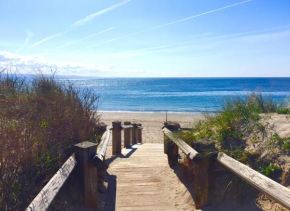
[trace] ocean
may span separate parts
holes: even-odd
[[[137,112],[190,112],[214,112],[219,111],[225,99],[231,98],[236,96],[245,97],[253,92],[259,92],[266,96],[270,96],[276,101],[282,102],[286,100],[290,93],[290,78],[119,78],[79,79],[73,78],[73,83],[78,87],[85,88],[89,88],[99,95],[100,99],[98,105],[98,109],[104,111]]]

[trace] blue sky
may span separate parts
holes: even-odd
[[[58,74],[91,76],[98,77],[245,77],[290,77],[290,0],[250,0],[246,1],[230,0],[101,0],[66,1],[62,0],[28,0],[24,1],[16,0],[0,0],[0,69],[6,68],[23,73],[33,73],[37,68],[45,72],[52,68],[58,70]]]

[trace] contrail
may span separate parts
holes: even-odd
[[[220,8],[206,12],[192,16],[168,23],[151,28],[144,30],[136,32],[131,33],[123,36],[119,37],[94,45],[81,49],[75,51],[73,52],[89,49],[100,45],[111,42],[127,37],[142,33],[146,32],[160,28],[171,25],[188,20],[202,16],[212,13],[214,13],[223,10],[233,7],[250,2],[253,0],[248,0],[239,3],[233,4]]]
[[[28,30],[24,31],[26,32],[26,36],[25,43],[18,49],[17,49],[15,53],[16,53],[16,54],[27,46],[30,40],[34,35],[34,33]]]
[[[57,48],[58,49],[64,47],[69,46],[82,41],[87,39],[98,35],[114,29],[117,27],[112,27],[110,28],[109,28],[100,32],[98,32],[89,36],[73,41],[65,43],[65,44]]]
[[[45,38],[37,42],[30,46],[28,47],[31,48],[36,47],[37,46],[44,42],[54,38],[57,37],[58,37],[68,32],[66,31],[64,32],[58,33]]]
[[[100,45],[114,41],[122,38],[121,36],[120,38],[116,38],[105,41],[100,43],[96,44],[95,45],[80,49],[70,52],[72,53],[84,50],[92,48]]]
[[[122,2],[109,7],[105,9],[89,15],[86,17],[80,20],[75,22],[71,27],[77,27],[82,25],[86,23],[87,22],[92,20],[98,16],[99,16],[108,12],[126,4],[132,0],[126,0]]]
[[[202,41],[215,40],[225,39],[230,38],[239,37],[241,36],[254,34],[263,32],[270,31],[278,29],[289,28],[290,26],[290,25],[283,25],[285,26],[280,26],[276,27],[268,28],[260,30],[251,31],[243,32],[232,34],[217,36],[209,38],[207,38],[196,40],[193,42],[192,41],[188,42],[188,41],[183,43],[175,44],[177,45],[172,45],[173,48],[170,49],[172,49],[182,47],[192,47],[188,45],[188,44]],[[156,49],[158,51],[163,50],[165,49]]]
[[[253,0],[249,0],[245,1],[238,3],[223,7],[218,9],[212,10],[207,12],[192,16],[185,18],[175,21],[169,23],[154,27],[150,29],[148,29],[148,31],[167,26],[177,23],[192,19],[198,17],[206,15],[212,13],[223,10],[229,8],[237,6],[243,4],[247,3],[252,1]]]
[[[129,2],[133,0],[126,0],[122,2],[109,7],[105,9],[89,15],[86,17],[74,23],[71,27],[77,27],[83,25],[87,22],[92,20],[98,16],[104,14],[121,6],[128,3]],[[37,42],[30,46],[28,47],[31,48],[35,47],[42,43],[47,41],[56,37],[58,37],[68,32],[70,30],[63,32],[52,35]]]

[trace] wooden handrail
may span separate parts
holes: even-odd
[[[111,131],[109,126],[108,125],[107,129],[103,135],[102,135],[100,144],[97,147],[96,155],[94,157],[91,161],[95,167],[99,167],[101,163],[103,163],[106,153],[107,148],[111,134]]]
[[[107,129],[105,133],[102,136],[101,141],[97,148],[97,155],[99,159],[103,161],[104,157],[105,157],[106,151],[109,141],[111,134],[111,130]]]
[[[232,158],[224,153],[218,153],[217,161],[225,167],[230,171],[253,186],[261,192],[277,202],[281,204],[290,210],[290,189],[287,188],[280,184],[261,174],[247,166]]]
[[[31,203],[26,209],[26,211],[33,211],[46,210],[51,204],[53,200],[67,179],[68,178],[75,167],[77,163],[73,154],[63,165],[39,193],[34,199]]]
[[[259,173],[251,168],[225,154],[220,152],[215,160],[222,165],[227,169],[251,185],[258,190],[286,208],[290,210],[290,190],[282,185]],[[188,145],[181,139],[174,137],[172,132],[166,128],[163,129],[164,134],[173,142],[187,155],[192,159],[196,157],[200,157],[200,154]],[[203,167],[198,165],[195,166],[199,167]]]
[[[173,142],[192,160],[199,159],[199,153],[192,148],[186,143],[181,139],[174,137],[172,132],[166,128],[164,126],[163,130],[163,133]]]

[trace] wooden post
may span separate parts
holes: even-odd
[[[167,143],[169,142],[169,138],[164,134],[164,153],[167,154]]]
[[[137,124],[136,123],[132,123],[133,127],[131,131],[132,135],[131,133],[132,140],[132,144],[136,144],[137,142]]]
[[[170,167],[171,167],[177,164],[178,160],[178,147],[176,144],[166,137],[164,135],[164,153],[166,153],[168,157],[168,162]],[[164,125],[166,128],[173,132],[174,131],[178,131],[176,130],[180,129],[180,124],[175,122],[165,122]]]
[[[213,170],[213,156],[216,151],[214,142],[211,141],[207,139],[204,139],[200,140],[194,144],[194,148],[197,152],[201,154],[201,159],[198,163],[192,162],[194,167],[194,172],[195,172],[194,176],[195,196],[196,209],[202,208],[211,204],[211,195],[210,191],[212,187],[212,182],[211,173]]]
[[[112,153],[113,155],[120,154],[121,154],[121,122],[115,121],[117,122],[112,122],[113,129],[112,138]]]
[[[128,147],[129,145],[130,147],[131,135],[131,128],[124,128],[124,148]],[[131,125],[131,122],[127,121],[123,123],[125,124],[123,125]]]
[[[97,144],[89,142],[83,142],[76,145],[75,146],[75,157],[77,162],[76,171],[76,172],[78,176],[81,180],[83,189],[84,201],[85,207],[90,209],[97,210],[98,205],[97,188],[97,168],[90,162],[94,155],[95,157]]]
[[[142,124],[138,124],[137,133],[137,141],[138,143],[142,143]]]

